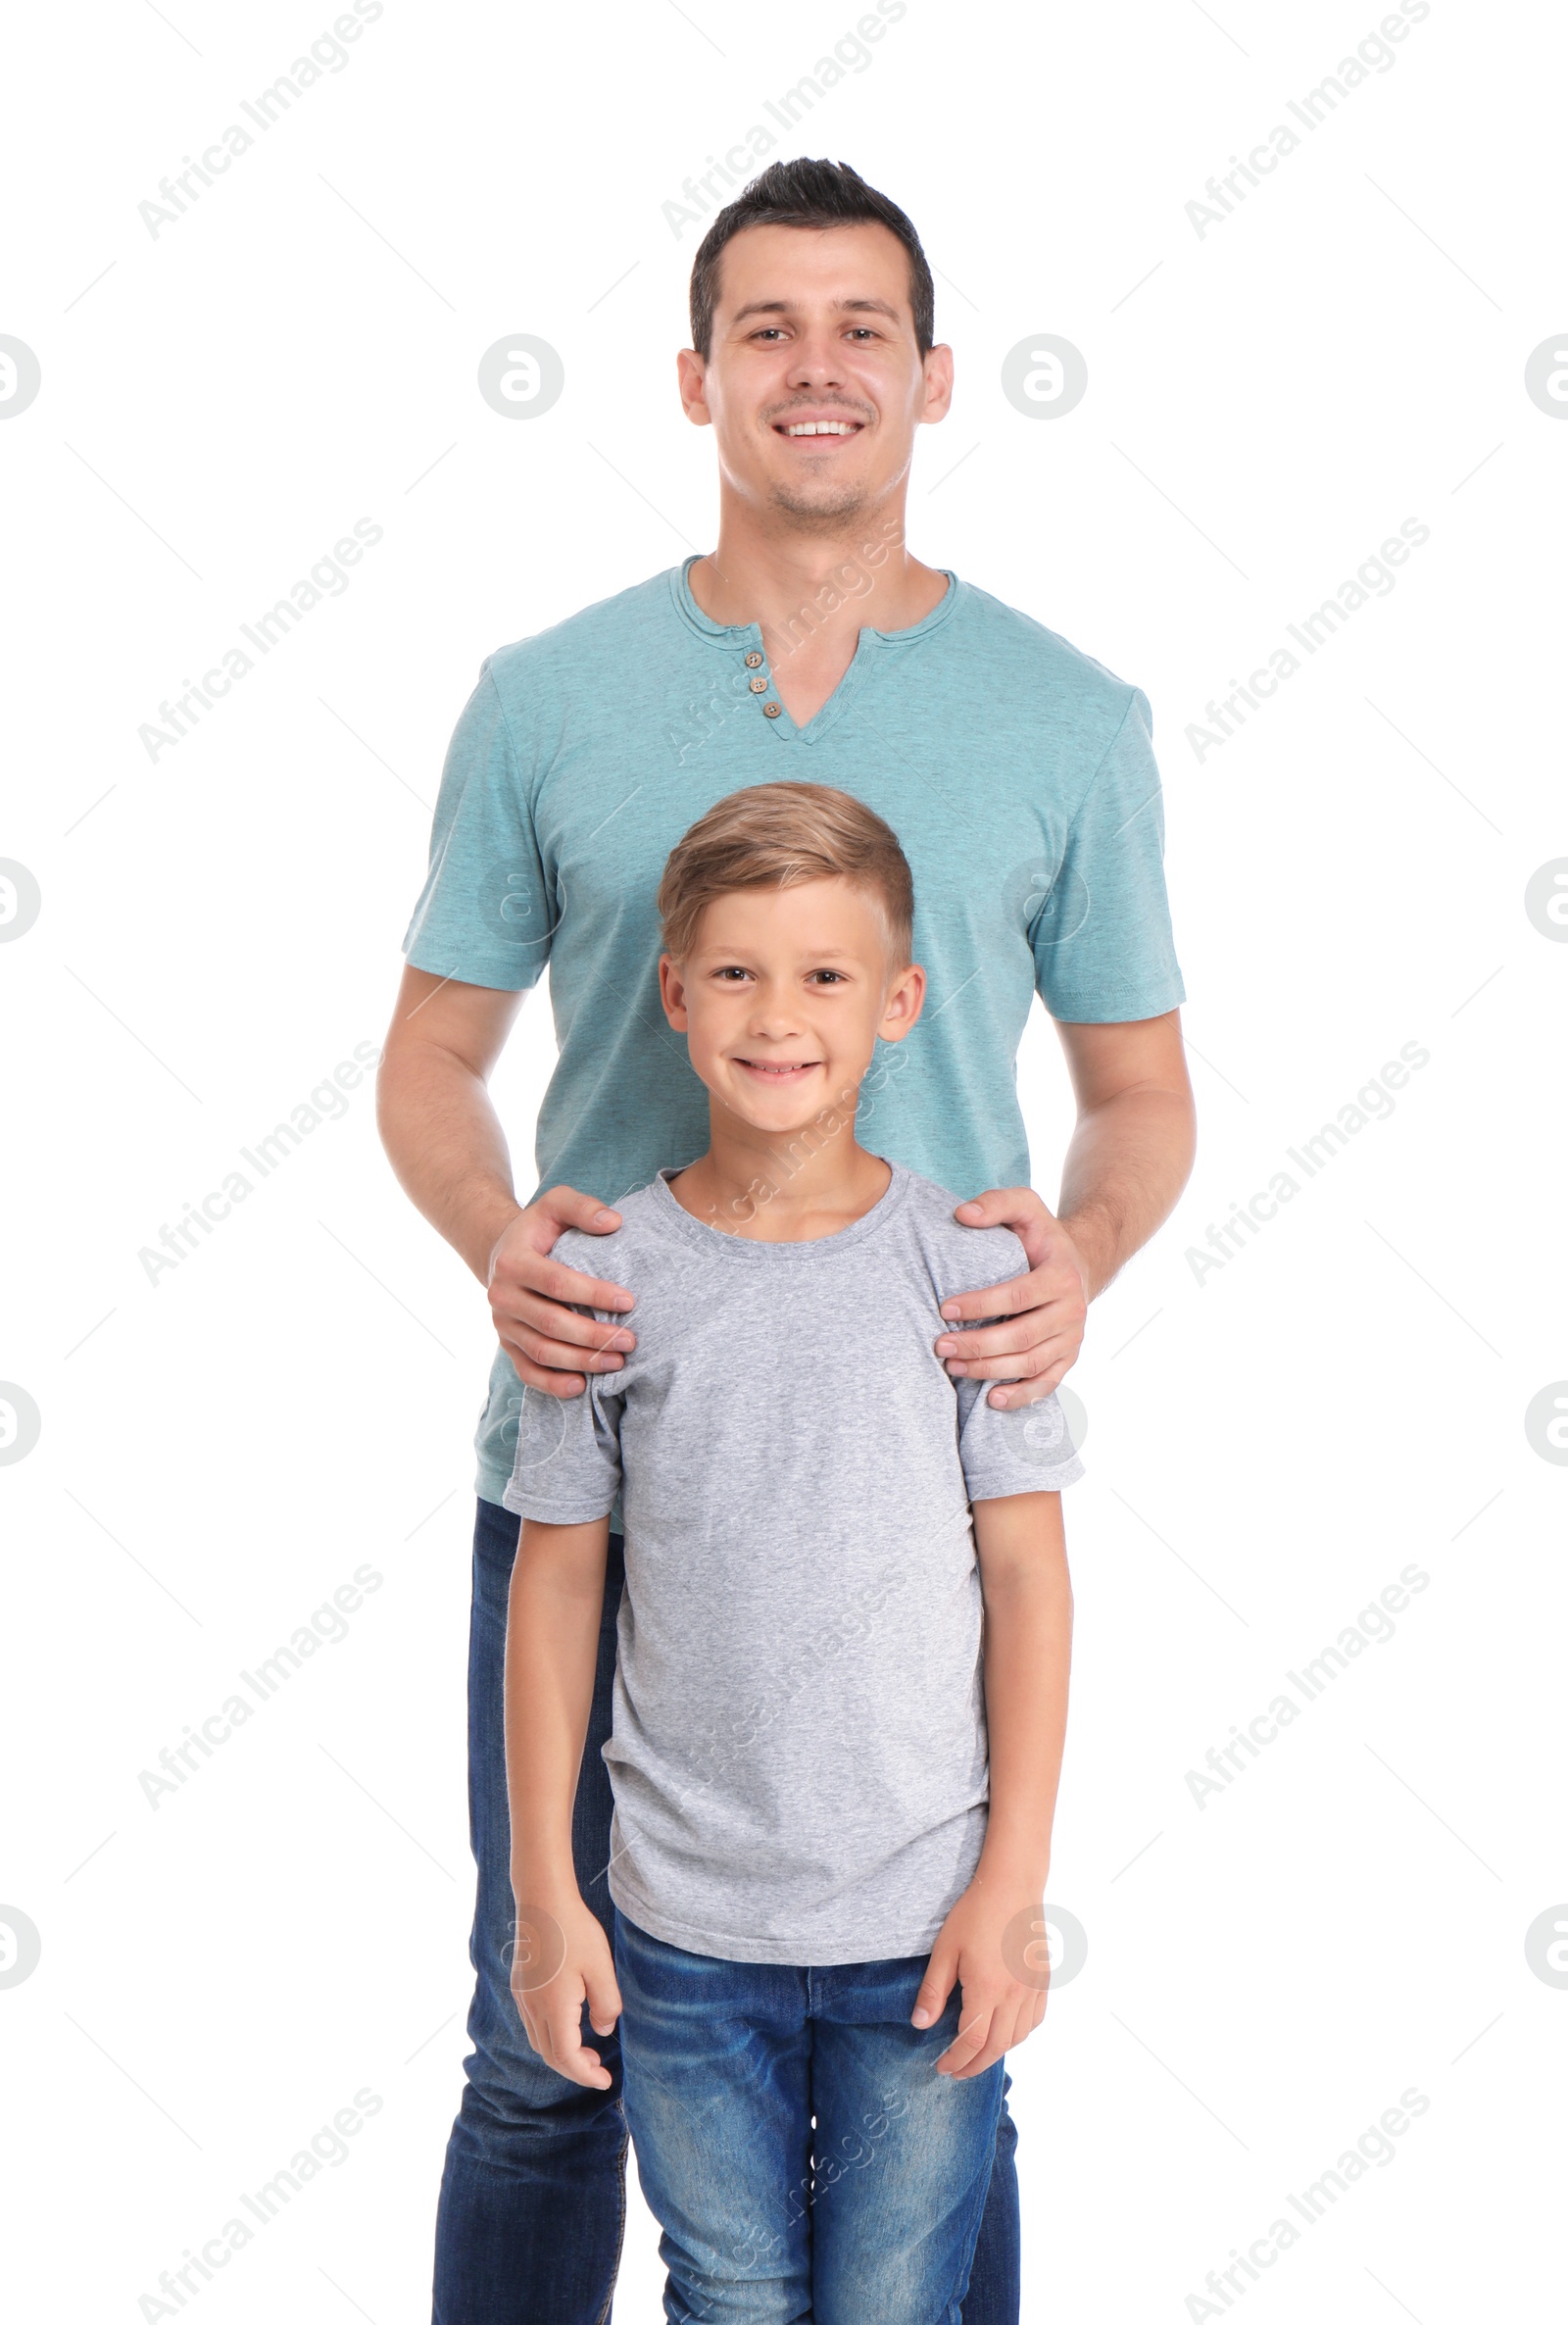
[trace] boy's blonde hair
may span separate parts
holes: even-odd
[[[874,895],[884,912],[893,969],[902,970],[911,961],[913,886],[909,866],[895,831],[866,806],[842,790],[814,783],[779,781],[739,790],[718,801],[687,831],[669,855],[657,896],[664,949],[678,964],[691,950],[703,909],[721,895],[749,888],[792,886],[836,875]]]

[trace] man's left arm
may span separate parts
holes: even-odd
[[[1004,1320],[936,1340],[949,1374],[1009,1383],[988,1393],[993,1407],[1024,1406],[1054,1391],[1079,1356],[1088,1306],[1172,1211],[1192,1168],[1196,1139],[1194,1105],[1177,1010],[1160,1016],[1125,1023],[1056,1022],[1078,1105],[1076,1125],[1066,1153],[1055,1214],[1031,1188],[995,1189],[958,1207],[955,1215],[964,1226],[1009,1226],[1022,1241],[1031,1264],[1026,1276],[946,1301],[941,1313],[949,1323],[1002,1315]]]

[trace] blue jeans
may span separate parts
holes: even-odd
[[[510,1990],[510,1950],[514,1928],[503,1730],[503,1667],[508,1597],[519,1518],[481,1499],[475,1527],[468,1685],[470,1840],[477,1867],[477,1899],[469,1951],[475,1978],[462,2103],[448,2145],[436,2227],[432,2325],[608,2325],[622,2236],[627,2127],[622,2107],[619,2041],[583,2031],[612,2073],[610,2092],[586,2090],[557,2075],[532,2053]],[[573,1817],[574,1857],[581,1892],[613,1939],[615,1919],[605,1877],[612,1798],[600,1750],[610,1734],[617,1611],[623,1580],[621,1541],[612,1535],[593,1704]],[[962,2311],[964,2325],[1016,2325],[1019,2305],[1018,2200],[1013,2160],[1016,2133],[1003,2098],[989,2189]]]
[[[625,2101],[644,2195],[663,2230],[660,2251],[668,2270],[665,2317],[679,2325],[957,2325],[991,2175],[1002,2100],[1003,2064],[961,2081],[937,2075],[935,2061],[959,2031],[956,1994],[938,2024],[921,2031],[909,2023],[927,1955],[821,1968],[733,1962],[685,1952],[655,1939],[620,1912],[615,1926]]]

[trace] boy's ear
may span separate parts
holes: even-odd
[[[902,1041],[912,1030],[920,1015],[926,991],[925,971],[919,965],[911,964],[895,977],[889,989],[877,1030],[880,1038],[888,1042]]]
[[[662,1005],[673,1030],[687,1032],[689,1023],[684,985],[679,965],[665,953],[661,956],[659,969]]]

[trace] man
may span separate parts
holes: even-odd
[[[502,1653],[517,1520],[502,1509],[523,1400],[573,1397],[634,1345],[635,1313],[616,1336],[576,1310],[631,1311],[635,1296],[551,1260],[565,1228],[614,1233],[613,1201],[706,1145],[706,1095],[659,1009],[657,884],[673,841],[722,795],[785,777],[835,785],[860,798],[896,829],[913,868],[930,999],[921,1024],[862,1084],[861,1134],[889,1161],[978,1196],[956,1212],[964,1225],[1012,1227],[1032,1261],[1027,1276],[946,1304],[947,1318],[1005,1318],[933,1347],[953,1374],[1014,1384],[987,1391],[998,1407],[1045,1397],[1077,1359],[1087,1305],[1168,1213],[1192,1163],[1193,1126],[1161,864],[1160,799],[1143,697],[1029,619],[906,551],[903,519],[915,428],[943,419],[952,397],[952,351],[934,343],[931,275],[910,221],[844,165],[803,161],[772,166],[715,220],[693,266],[692,345],[678,360],[687,418],[713,430],[721,479],[717,548],[490,659],[454,736],[380,1078],[382,1137],[408,1194],[487,1286],[500,1346],[481,1426],[469,1687],[471,1834],[479,1870],[467,2082],[448,2152],[436,2238],[434,2325],[604,2325],[619,2253],[625,2143],[614,2042],[600,2040],[610,2090],[568,2084],[531,2052],[510,1991],[514,1950],[529,1949],[528,1980],[549,1983],[550,1932],[513,1929],[503,1747]],[[520,1001],[548,962],[560,1058],[537,1121],[540,1193],[520,1206],[486,1084]],[[1012,1061],[1037,989],[1057,1024],[1079,1108],[1054,1216],[1032,1191]],[[578,1883],[608,1926],[609,1788],[603,1763],[622,1570],[612,1534],[595,1695],[573,1821]],[[964,2313],[965,2325],[1013,2325],[1019,2293],[1015,2132],[1004,2110]],[[626,1006],[589,1006],[604,985]]]

